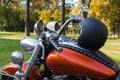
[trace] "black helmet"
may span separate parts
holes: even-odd
[[[92,18],[87,18],[85,19],[80,22],[81,32],[80,37],[79,35],[78,42],[79,46],[80,46],[87,49],[92,50],[92,51],[100,49],[104,44],[106,42],[108,34],[108,31],[105,25],[100,21],[96,19]]]

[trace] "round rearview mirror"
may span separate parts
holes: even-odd
[[[40,20],[39,20],[35,23],[34,28],[34,33],[38,35],[39,35],[42,30],[43,24],[44,23]]]

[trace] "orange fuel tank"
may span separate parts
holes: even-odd
[[[50,53],[47,58],[46,63],[49,69],[55,74],[71,75],[72,76],[84,76],[97,79],[107,79],[115,77],[116,73],[116,71],[107,66],[96,60],[90,57],[80,53],[80,52],[75,51],[67,48],[63,48],[63,51],[61,52],[60,53],[54,50],[51,52]]]

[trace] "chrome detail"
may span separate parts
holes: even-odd
[[[34,28],[34,33],[38,35],[39,35],[42,30],[41,27],[43,26],[43,22],[40,20],[39,20],[35,23]]]
[[[3,76],[11,77],[12,79],[13,80],[19,80],[16,76],[8,74],[7,72],[1,70],[3,69],[1,67],[0,72],[0,80],[3,80],[2,77]]]
[[[22,53],[18,51],[14,51],[11,55],[11,59],[13,63],[21,65],[23,62],[24,57]]]
[[[13,63],[18,64],[17,68],[17,72],[15,72],[15,76],[20,79],[23,77],[24,77],[24,72],[23,74],[22,69],[23,61],[24,57],[22,53],[18,51],[14,51],[11,55],[11,59]]]
[[[59,28],[59,26],[57,22],[55,21],[51,21],[53,22],[49,22],[46,26],[48,30],[49,29],[51,31],[56,32]]]
[[[42,54],[41,59],[44,60],[45,58],[45,48],[43,44],[41,44],[42,50]]]
[[[71,18],[67,20],[66,21],[56,33],[60,35],[58,37],[61,35],[67,26],[66,25],[71,21],[75,21],[80,22],[81,20],[82,19]]]
[[[77,47],[79,50],[79,48],[83,50],[90,51],[79,46],[77,40],[75,39],[64,36],[63,36],[59,38],[59,44],[62,45],[66,45],[74,47]]]
[[[22,39],[20,43],[21,43],[21,45],[25,52],[30,53],[28,54],[32,54],[34,49],[35,49],[35,46],[39,44],[39,40],[37,40],[33,38],[28,37],[23,39]]]
[[[24,73],[21,71],[17,71],[15,74],[15,76],[21,80],[24,76]]]
[[[40,55],[40,50],[42,49],[41,45],[42,45],[41,41],[39,42],[36,40],[34,38],[33,42],[35,40],[37,42],[38,42],[34,47],[36,48],[34,49],[31,57],[28,62],[28,64],[25,71],[24,70],[24,75],[23,80],[26,80],[28,74],[34,64],[35,61],[38,55],[39,53]]]

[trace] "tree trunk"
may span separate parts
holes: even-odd
[[[118,25],[118,38],[120,38],[120,21],[119,21],[119,25]],[[120,20],[120,19],[119,19]]]
[[[61,17],[62,21],[62,26],[64,24],[65,20],[65,0],[62,0],[61,9],[62,13]],[[65,29],[63,33],[65,36]]]
[[[120,38],[120,16],[118,16],[118,38]],[[120,14],[120,6],[119,4],[119,9],[118,13]]]
[[[30,36],[30,13],[29,15],[30,9],[30,0],[26,0],[26,11],[25,16],[26,14],[25,19],[25,34],[26,36]]]
[[[64,24],[65,20],[65,0],[62,0],[62,17],[61,15],[62,19],[62,26]]]

